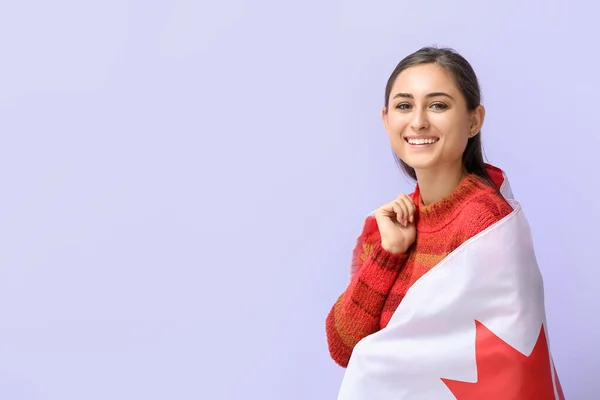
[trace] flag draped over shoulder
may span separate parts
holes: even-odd
[[[363,339],[355,346],[340,388],[338,400],[445,400],[533,400],[564,399],[551,355],[545,314],[543,282],[537,263],[529,226],[520,204],[514,200],[507,180],[502,171],[490,166],[490,175],[514,209],[512,213],[463,244],[423,276],[410,288],[385,328]],[[355,272],[358,263],[353,263],[351,273]]]

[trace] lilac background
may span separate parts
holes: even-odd
[[[396,169],[380,119],[383,89],[388,75],[400,58],[426,44],[454,46],[472,62],[481,80],[488,112],[484,138],[489,160],[505,169],[532,225],[545,282],[552,346],[562,382],[568,399],[600,398],[599,306],[596,232],[600,217],[595,170],[598,153],[598,9],[590,2],[577,2],[385,1],[288,2],[266,1],[53,1],[1,0],[0,5],[0,241],[0,398],[9,400],[182,399],[335,399],[343,371],[328,358],[324,329],[325,315],[346,283],[350,250],[366,212],[413,186]]]

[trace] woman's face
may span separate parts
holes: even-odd
[[[462,168],[462,155],[471,136],[479,132],[483,121],[484,110],[481,105],[474,111],[468,110],[465,99],[448,72],[437,64],[425,64],[408,68],[399,74],[394,83],[390,95],[388,108],[383,110],[383,121],[393,149],[397,156],[416,171],[443,168]]]

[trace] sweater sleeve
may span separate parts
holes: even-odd
[[[348,363],[354,347],[360,340],[380,329],[380,317],[388,295],[399,273],[407,258],[407,254],[394,254],[387,251],[381,246],[381,239],[373,217],[365,225],[365,229],[359,238],[353,256],[353,266],[354,272],[347,288],[339,297],[328,314],[326,321],[326,329],[328,345],[331,357],[339,365],[345,368]]]

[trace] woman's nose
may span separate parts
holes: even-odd
[[[412,123],[412,128],[417,131],[423,130],[428,128],[429,124],[427,117],[427,115],[425,111],[415,110],[414,115],[414,117]]]

